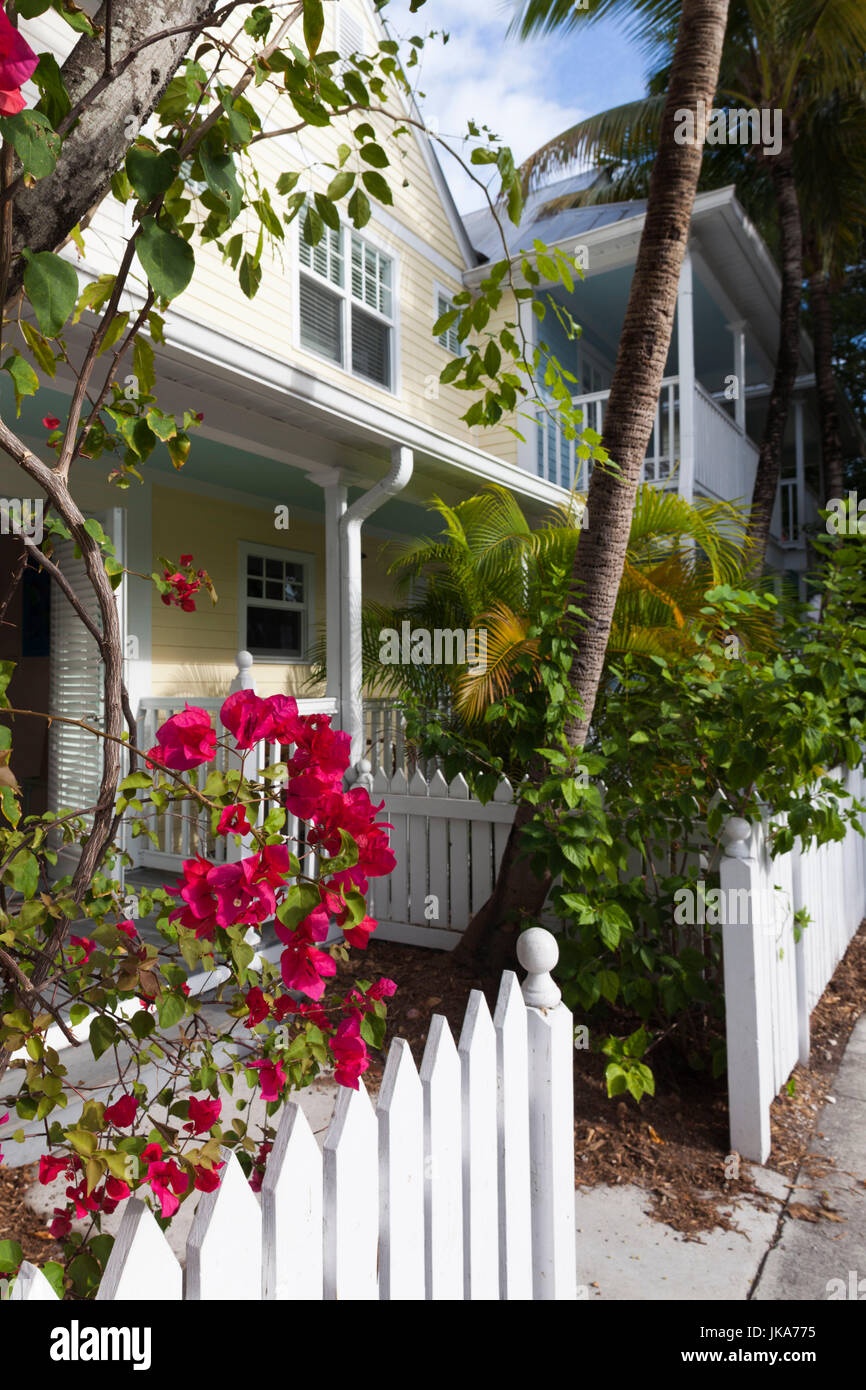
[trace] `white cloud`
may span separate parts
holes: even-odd
[[[392,0],[386,11],[388,22],[396,37],[427,33],[432,28],[451,32],[447,45],[438,38],[426,41],[418,69],[408,70],[423,97],[418,100],[425,117],[437,120],[439,133],[456,141],[465,134],[468,120],[490,127],[511,149],[520,162],[548,139],[589,113],[557,97],[561,74],[555,70],[559,47],[548,40],[524,44],[507,37],[509,14],[473,6],[472,0],[433,0],[414,16],[409,14],[407,0]],[[441,148],[438,155],[461,212],[473,210],[484,201],[479,188]],[[475,171],[489,180],[489,171],[481,167]],[[457,147],[466,159],[467,150]]]

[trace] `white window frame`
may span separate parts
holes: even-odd
[[[453,296],[461,291],[457,290],[450,290],[440,283],[434,281],[433,290],[433,321],[434,325],[446,310],[439,310],[440,299],[445,299],[451,310],[455,309],[459,310],[461,306],[454,305]],[[434,341],[449,357],[464,356],[466,352],[466,342],[458,342],[456,350],[452,352],[448,345],[441,342],[441,338],[437,336]],[[455,333],[459,325],[459,319],[445,333]]]
[[[238,650],[247,650],[247,605],[281,608],[285,605],[275,600],[249,600],[247,593],[247,559],[251,555],[299,564],[304,567],[304,603],[294,610],[302,613],[301,634],[301,654],[296,656],[287,654],[265,655],[253,653],[254,664],[269,664],[302,665],[309,664],[308,657],[311,632],[315,616],[315,555],[310,552],[300,552],[256,541],[238,541]]]
[[[302,208],[296,219],[295,249],[297,268],[294,299],[293,336],[296,350],[329,365],[357,382],[361,382],[391,397],[399,396],[401,392],[401,352],[399,315],[401,258],[392,243],[372,232],[369,225],[361,233],[341,221],[343,284],[339,285],[301,263],[302,225],[305,213]],[[341,318],[343,358],[341,364],[301,342],[300,279],[305,274],[341,299]],[[362,311],[386,324],[390,331],[390,384],[386,386],[352,369],[352,339],[351,308],[354,303]],[[351,286],[352,258],[351,240],[354,235],[391,262],[391,291],[392,313],[391,319],[354,297]]]

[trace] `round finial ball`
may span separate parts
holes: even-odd
[[[369,774],[372,770],[372,762],[364,757],[357,762],[356,767],[357,771],[361,775]]]
[[[237,653],[236,662],[237,667],[242,670],[253,666],[253,658],[250,652],[246,650],[242,650]]]
[[[516,950],[519,963],[529,974],[543,974],[553,970],[559,960],[559,949],[555,937],[544,928],[533,927],[520,934],[517,941]]]

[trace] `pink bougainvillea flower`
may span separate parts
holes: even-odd
[[[330,917],[327,909],[324,905],[320,905],[301,921],[295,929],[290,929],[277,919],[274,924],[275,931],[280,940],[289,945],[301,940],[309,941],[321,941],[325,939],[328,932]]]
[[[289,779],[286,789],[286,806],[291,814],[305,820],[311,819],[323,797],[333,790],[331,781],[314,770],[309,770]]]
[[[245,1026],[250,1029],[254,1027],[268,1016],[270,1012],[269,1006],[260,987],[256,986],[250,989],[245,997],[245,1001],[249,1011]]]
[[[131,920],[127,920],[115,924],[117,930],[131,939],[135,938],[137,934],[137,930]]]
[[[359,883],[359,878],[384,876],[395,868],[396,859],[389,847],[387,832],[390,825],[374,820],[384,803],[374,807],[366,790],[357,786],[346,793],[333,792],[323,797],[312,813],[316,828],[312,839],[329,855],[337,855],[341,846],[340,831],[345,831],[352,836],[358,848],[358,864],[343,875],[334,875],[334,881],[346,881],[356,884],[363,893],[367,885]]]
[[[296,699],[280,694],[269,696],[266,702],[270,710],[272,727],[270,735],[274,741],[282,745],[296,743],[303,733],[303,719],[299,717]]]
[[[224,1162],[215,1162],[212,1167],[208,1168],[202,1164],[194,1165],[194,1188],[200,1191],[211,1192],[217,1189],[220,1184],[220,1177],[219,1170],[224,1166]]]
[[[344,939],[351,945],[359,949],[366,949],[370,936],[378,925],[375,919],[366,915],[361,922],[350,928],[343,927]]]
[[[245,1064],[252,1069],[257,1070],[261,1089],[261,1098],[266,1102],[278,1100],[281,1092],[286,1084],[286,1079],[282,1064],[279,1060],[265,1059]]]
[[[162,1218],[169,1217],[174,1215],[180,1205],[179,1198],[189,1187],[189,1176],[173,1159],[167,1160],[158,1159],[150,1163],[147,1175],[147,1181],[160,1204]]]
[[[124,1094],[113,1104],[106,1107],[104,1117],[106,1121],[120,1128],[129,1127],[134,1121],[139,1102],[132,1094]]]
[[[180,573],[163,570],[163,578],[170,587],[170,592],[161,594],[161,600],[167,607],[173,604],[186,612],[195,612],[195,604],[192,596],[201,589],[201,582],[197,579],[190,580]]]
[[[223,809],[219,819],[217,830],[217,835],[226,835],[233,833],[244,835],[251,833],[252,828],[248,821],[245,807],[238,804],[233,804]]]
[[[39,1162],[38,1180],[40,1184],[47,1185],[56,1179],[61,1172],[70,1171],[69,1158],[66,1156],[59,1156],[41,1155]]]
[[[255,925],[273,916],[276,908],[275,894],[269,883],[259,877],[261,866],[259,855],[254,855],[237,862],[221,865],[209,871],[207,881],[217,898],[216,920],[220,926],[226,927],[239,923]]]
[[[256,882],[266,883],[274,890],[283,887],[289,872],[290,863],[288,847],[284,844],[265,846],[259,854],[259,867],[256,873]]]
[[[255,1192],[261,1191],[265,1174],[267,1157],[273,1147],[271,1142],[265,1141],[260,1146],[254,1161],[252,1172],[249,1181],[251,1189]]]
[[[130,1195],[131,1190],[128,1184],[120,1178],[109,1175],[106,1179],[100,1207],[105,1213],[110,1215],[116,1208],[119,1203]]]
[[[0,8],[0,115],[12,115],[22,110],[26,104],[19,88],[31,77],[37,66],[39,59],[19,32],[10,22],[4,9]]]
[[[393,980],[383,977],[373,984],[367,991],[367,998],[375,1000],[390,997],[396,993],[398,986]]]
[[[213,867],[208,860],[199,855],[193,860],[183,861],[184,876],[179,885],[180,895],[187,906],[174,909],[170,914],[170,920],[179,920],[182,926],[194,931],[197,939],[213,940],[217,922],[217,900],[208,882],[208,875]]]
[[[92,953],[96,946],[96,942],[90,938],[70,934],[70,944],[81,949],[84,953],[82,959],[74,964],[78,965],[86,965],[88,962]]]
[[[221,1110],[221,1101],[217,1099],[206,1099],[200,1100],[191,1096],[189,1103],[189,1121],[183,1127],[195,1134],[208,1130],[217,1123]]]
[[[203,709],[187,705],[183,711],[169,718],[157,731],[157,746],[151,750],[148,756],[155,754],[166,766],[176,771],[187,771],[212,760],[216,749],[216,731],[212,728],[209,714]]]
[[[190,566],[193,562],[193,558],[192,554],[181,554],[180,559],[180,564],[183,566]]]
[[[307,938],[296,932],[280,957],[282,978],[287,988],[299,990],[315,1001],[321,998],[325,988],[324,979],[336,975],[336,963],[331,956],[314,948]]]
[[[42,420],[42,423],[44,427],[50,430],[58,428],[60,424],[60,420],[56,417],[47,414]]]
[[[336,1062],[335,1077],[336,1083],[359,1090],[359,1076],[368,1069],[370,1063],[365,1042],[360,1034],[361,1019],[359,1014],[355,1013],[350,1017],[343,1020],[338,1026],[334,1037],[330,1039],[330,1046]]]
[[[273,715],[269,704],[250,690],[239,690],[230,695],[223,704],[220,711],[220,719],[223,724],[235,738],[238,748],[243,749],[250,749],[257,743],[270,735],[273,725]]]
[[[53,1219],[49,1224],[48,1228],[52,1236],[56,1239],[61,1240],[66,1238],[70,1234],[72,1221],[71,1213],[64,1209],[59,1207],[55,1207]]]

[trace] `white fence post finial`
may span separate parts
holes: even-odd
[[[543,928],[535,927],[527,930],[518,937],[516,950],[519,962],[528,973],[521,990],[527,1006],[547,1009],[556,1007],[561,1001],[561,992],[550,973],[559,960],[559,947],[553,934]]]
[[[237,674],[230,685],[230,694],[240,690],[251,690],[255,692],[255,680],[252,669],[253,663],[253,657],[249,651],[241,650],[236,655]]]
[[[560,958],[556,937],[542,928],[529,928],[517,938],[517,957],[528,973],[522,988],[527,1017],[529,1096],[530,1177],[532,1244],[532,1293],[534,1300],[573,1300],[577,1297],[574,1178],[573,1020],[550,973]]]

